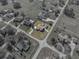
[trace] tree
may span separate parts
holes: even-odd
[[[14,17],[17,17],[19,14],[18,10],[17,12],[14,12]]]
[[[24,18],[26,15],[25,16],[24,12],[21,12],[21,16]]]
[[[7,5],[8,3],[8,1],[6,0],[0,0],[1,4],[3,5]]]
[[[76,3],[78,6],[79,4],[79,0],[77,0]]]
[[[5,28],[4,30],[6,33],[6,37],[7,35],[10,36],[15,35],[16,30],[13,28],[9,26],[10,27]]]
[[[16,0],[12,0],[12,3],[16,2],[14,1]]]
[[[29,2],[33,2],[35,0],[29,0]]]
[[[58,17],[58,16],[60,12],[61,11],[57,10],[55,12],[55,16]]]
[[[46,7],[45,0],[43,0],[42,5],[42,7]]]
[[[15,40],[11,40],[10,42],[13,46],[14,45],[16,44]]]
[[[55,38],[53,38],[51,39],[52,45],[55,45],[57,42]]]
[[[13,5],[14,9],[18,9],[21,8],[21,4],[18,2],[14,2]]]
[[[13,51],[13,47],[9,44],[7,45],[7,49],[10,53],[11,52]]]
[[[79,56],[79,50],[78,50],[76,52]]]
[[[0,30],[0,34],[4,37],[6,36],[6,31],[4,30]]]
[[[0,36],[0,45],[1,47],[4,43],[4,40],[2,36]]]
[[[66,7],[64,11],[64,14],[67,16],[74,18],[75,14],[73,8]]]
[[[59,0],[59,4],[62,8],[65,4],[63,0]]]

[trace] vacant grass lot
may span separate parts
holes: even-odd
[[[65,27],[65,29],[66,29],[71,32],[72,32],[77,35],[79,35],[79,6],[77,5],[69,5],[70,8],[71,6],[74,10],[75,16],[75,18],[72,18],[65,15],[64,14],[62,15],[61,16],[59,19],[57,26],[59,26],[63,28]]]
[[[79,55],[74,51],[72,58],[73,59],[79,59]]]
[[[54,51],[53,51],[50,49],[46,47],[45,47],[43,48],[42,49],[39,54],[37,58],[35,59],[53,59],[54,58],[53,55],[55,55],[57,57],[60,55]]]
[[[63,28],[66,27],[64,28],[76,34],[77,35],[79,35],[79,19],[77,18],[72,18],[68,17],[63,14],[60,18],[57,26],[59,26]],[[79,14],[76,13],[76,16],[79,17]]]

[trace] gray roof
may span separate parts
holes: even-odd
[[[19,50],[25,50],[26,51],[29,47],[28,41],[23,41],[25,40],[18,42],[17,47]]]

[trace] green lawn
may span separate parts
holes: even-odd
[[[31,28],[27,26],[21,25],[20,28],[21,29],[25,31],[27,33],[29,33],[31,30]]]
[[[36,38],[41,40],[45,38],[47,34],[47,32],[42,32],[38,31],[34,31],[32,32],[34,33],[30,34]]]

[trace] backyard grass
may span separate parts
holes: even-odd
[[[20,28],[21,29],[25,31],[27,33],[29,33],[31,30],[31,28],[27,26],[21,25]]]
[[[0,28],[1,28],[6,25],[3,21],[0,21]]]
[[[79,59],[79,56],[76,52],[75,50],[72,57],[72,59]]]
[[[42,40],[46,37],[47,33],[48,32],[46,32],[34,31],[31,35],[38,39]]]
[[[19,25],[21,24],[17,22],[13,22],[12,20],[11,24],[17,27]]]

